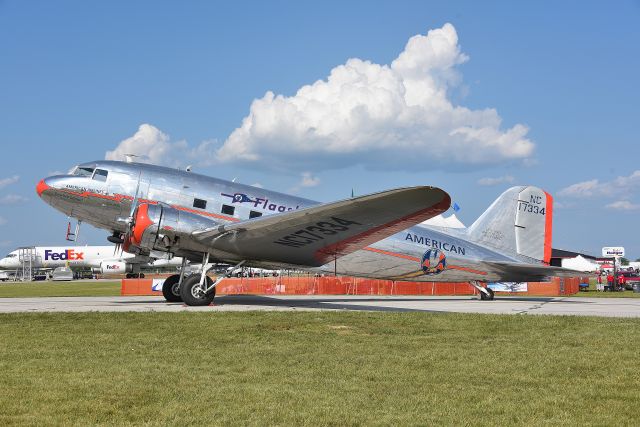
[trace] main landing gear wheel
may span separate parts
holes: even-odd
[[[182,298],[180,294],[180,282],[179,284],[180,275],[176,274],[170,276],[164,281],[162,289],[163,295],[167,302],[182,302]]]
[[[211,304],[215,296],[215,287],[209,293],[205,294],[203,290],[213,284],[213,280],[207,276],[204,284],[201,288],[200,283],[199,285],[201,274],[195,274],[185,278],[180,286],[180,294],[183,302],[189,306],[206,306]]]
[[[485,288],[489,295],[485,294],[484,292],[480,292],[481,301],[482,300],[493,300],[494,298],[494,292],[493,290],[489,288]]]

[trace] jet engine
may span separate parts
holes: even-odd
[[[132,265],[124,262],[118,261],[103,261],[100,265],[100,274],[117,274],[130,273],[132,270]]]

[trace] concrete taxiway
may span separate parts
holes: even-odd
[[[471,297],[378,296],[260,296],[239,295],[217,297],[213,305],[206,307],[189,307],[179,303],[166,303],[162,297],[56,297],[30,298],[0,298],[0,313],[23,312],[129,312],[226,311],[247,311],[251,310],[266,311],[326,310],[420,312],[446,312],[469,313],[601,316],[612,317],[640,317],[640,299],[626,298],[511,297],[499,298],[493,301],[480,301]]]

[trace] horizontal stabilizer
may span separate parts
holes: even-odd
[[[236,254],[242,259],[267,261],[305,266],[319,266],[371,244],[446,211],[450,205],[450,197],[446,192],[438,188],[422,186],[397,189],[307,208],[214,227],[192,233],[195,239],[214,248]]]

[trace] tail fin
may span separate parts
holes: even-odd
[[[527,186],[525,187],[513,187],[503,193],[493,203],[473,224],[468,230],[469,236],[473,241],[504,252],[520,255],[537,260],[549,263],[551,257],[553,197],[537,187]]]

